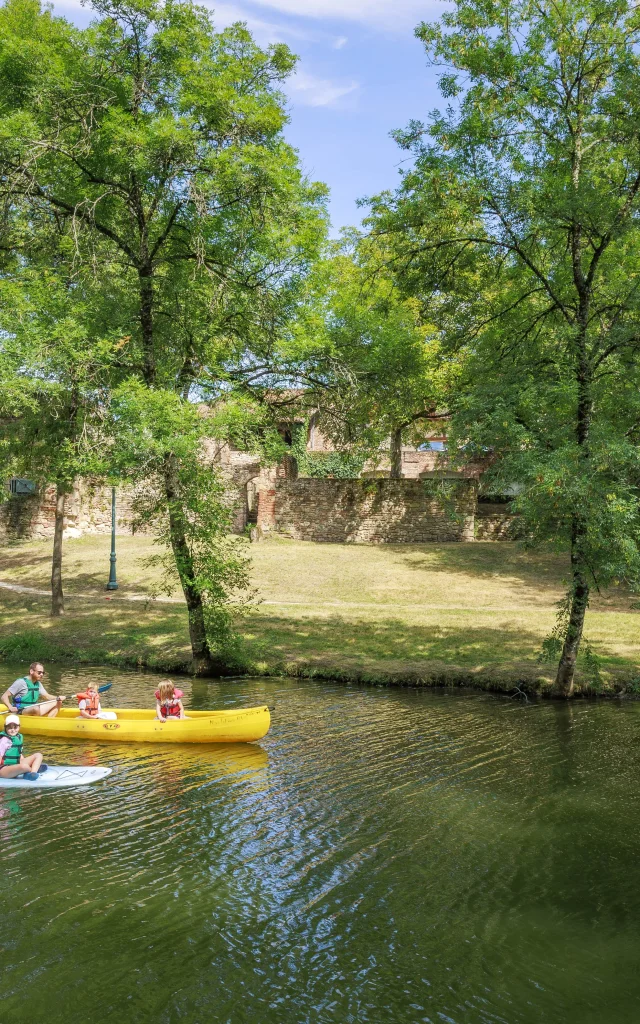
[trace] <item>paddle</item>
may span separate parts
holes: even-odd
[[[114,683],[110,682],[98,688],[98,694],[103,693],[107,691],[112,687],[113,684]]]

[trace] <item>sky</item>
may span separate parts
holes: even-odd
[[[435,20],[445,8],[438,0],[234,0],[227,2],[199,0],[212,10],[216,27],[221,28],[236,21],[244,21],[260,45],[284,41],[299,58],[296,72],[285,87],[289,105],[290,122],[285,133],[288,140],[298,151],[303,168],[312,180],[324,181],[329,187],[332,234],[337,234],[342,227],[359,224],[367,210],[357,206],[357,200],[397,185],[400,167],[406,166],[407,156],[388,135],[413,119],[424,120],[435,107],[442,105],[434,73],[428,69],[422,45],[414,38],[414,28],[421,20]],[[56,0],[55,11],[82,25],[89,20],[88,10],[77,0]]]

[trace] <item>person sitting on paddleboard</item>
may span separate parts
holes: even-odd
[[[182,695],[182,691],[175,688],[171,680],[162,680],[155,692],[156,702],[156,717],[162,721],[174,721],[188,718],[185,714],[181,699]]]
[[[5,692],[0,699],[13,714],[17,713],[55,717],[62,703],[66,698],[62,696],[54,696],[48,693],[42,681],[44,674],[44,667],[40,662],[31,663],[29,675],[15,681]],[[41,698],[45,699],[39,704]]]
[[[21,776],[30,781],[37,781],[38,775],[47,770],[47,765],[43,764],[43,755],[38,752],[27,757],[23,756],[23,738],[20,732],[20,721],[17,715],[11,713],[5,717],[4,730],[0,734],[0,778],[13,778]]]
[[[89,682],[84,691],[75,695],[79,703],[80,717],[90,719],[113,720],[117,718],[115,712],[103,711],[100,703],[98,686],[97,682]]]

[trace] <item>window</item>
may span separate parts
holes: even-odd
[[[446,451],[446,444],[445,440],[439,439],[435,439],[426,442],[419,446],[419,451],[429,451],[442,452]]]

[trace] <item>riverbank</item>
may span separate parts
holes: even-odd
[[[526,553],[514,544],[450,544],[423,546],[337,546],[275,540],[252,546],[254,584],[261,602],[240,623],[241,644],[231,672],[258,675],[283,675],[389,685],[462,685],[507,692],[517,687],[526,692],[545,693],[552,685],[554,666],[536,661],[542,640],[552,628],[567,569],[566,558],[550,553]],[[153,596],[158,580],[140,561],[155,550],[147,538],[118,538],[118,592],[108,596],[103,588],[108,570],[109,537],[87,537],[65,542],[66,616],[54,621],[48,615],[49,542],[32,542],[2,548],[0,557],[0,658],[27,661],[37,657],[49,661],[148,668],[169,673],[189,671],[189,650],[186,611],[178,593],[162,598]],[[640,615],[631,596],[620,588],[595,597],[588,615],[586,634],[602,665],[599,683],[579,672],[578,689],[584,692],[640,691]],[[26,588],[22,591],[4,589],[8,585]]]

